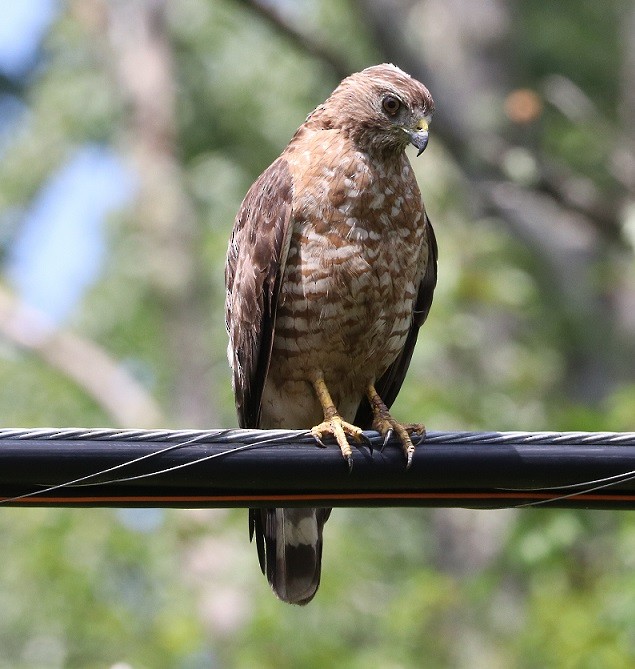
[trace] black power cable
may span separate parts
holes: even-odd
[[[635,508],[635,433],[479,432],[430,432],[417,448],[411,469],[407,470],[399,442],[391,439],[383,449],[383,440],[376,432],[367,432],[368,443],[353,449],[354,467],[351,473],[336,444],[320,449],[307,431],[214,430],[198,431],[84,429],[0,429],[0,504],[15,506],[137,506],[170,507],[343,506],[447,506],[497,508],[540,505],[585,508]]]

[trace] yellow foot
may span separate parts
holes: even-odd
[[[311,434],[322,447],[323,445],[322,438],[327,435],[333,436],[336,440],[341,450],[343,456],[347,461],[350,470],[353,465],[352,450],[347,438],[348,435],[357,442],[362,442],[364,439],[362,431],[360,428],[343,420],[339,414],[334,414],[318,425],[311,429]]]
[[[318,443],[323,446],[322,437],[326,435],[334,436],[351,471],[353,465],[352,450],[346,435],[358,442],[365,440],[361,429],[354,425],[343,420],[337,410],[326,385],[322,372],[317,372],[312,380],[314,390],[323,410],[324,421],[311,429],[311,433]]]
[[[406,469],[411,466],[415,448],[412,439],[412,435],[418,435],[417,446],[425,436],[425,426],[422,424],[402,424],[397,422],[390,414],[387,407],[376,391],[374,386],[370,385],[367,393],[373,412],[373,428],[377,430],[384,438],[384,446],[388,441],[394,432],[401,442],[406,459]]]

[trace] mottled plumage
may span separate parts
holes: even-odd
[[[364,429],[395,430],[402,440],[409,464],[413,447],[407,432],[388,413],[406,374],[419,329],[428,314],[436,281],[436,243],[405,148],[410,142],[423,152],[434,101],[424,86],[392,65],[379,65],[350,76],[305,120],[279,158],[253,184],[239,210],[228,249],[226,318],[236,404],[241,427],[284,428],[312,428],[316,437],[334,433],[345,457],[352,463],[347,437],[359,439],[359,432],[348,421]],[[250,531],[256,538],[261,567],[279,598],[301,605],[311,600],[319,586],[323,527],[330,509],[267,509],[250,511]]]

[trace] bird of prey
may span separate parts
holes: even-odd
[[[281,154],[250,188],[237,214],[228,249],[226,271],[226,325],[230,340],[228,351],[239,423],[242,428],[310,428],[317,441],[333,435],[347,461],[352,465],[351,441],[360,442],[363,429],[376,429],[385,436],[398,435],[409,466],[415,448],[410,435],[425,428],[400,424],[388,413],[407,372],[419,329],[427,317],[436,283],[437,246],[405,148],[412,143],[420,153],[426,148],[434,102],[427,88],[394,65],[384,64],[367,68],[344,79],[325,102],[310,113]],[[331,509],[250,509],[250,535],[255,535],[260,565],[277,597],[289,603],[306,604],[314,597],[320,582],[323,528]]]

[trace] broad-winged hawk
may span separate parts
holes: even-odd
[[[361,440],[361,428],[399,435],[409,465],[414,451],[409,429],[393,420],[388,411],[401,387],[420,328],[428,314],[436,281],[437,250],[435,238],[405,148],[412,143],[422,153],[428,142],[428,126],[433,110],[433,98],[423,85],[393,65],[384,64],[368,68],[343,80],[328,99],[308,116],[279,157],[251,186],[237,215],[228,250],[226,273],[226,320],[230,341],[228,350],[240,427],[249,428],[310,428],[317,439],[332,434],[351,466],[352,454],[348,439]],[[256,539],[260,564],[278,598],[303,605],[312,600],[320,581],[323,528],[331,509],[250,509],[250,532]]]

